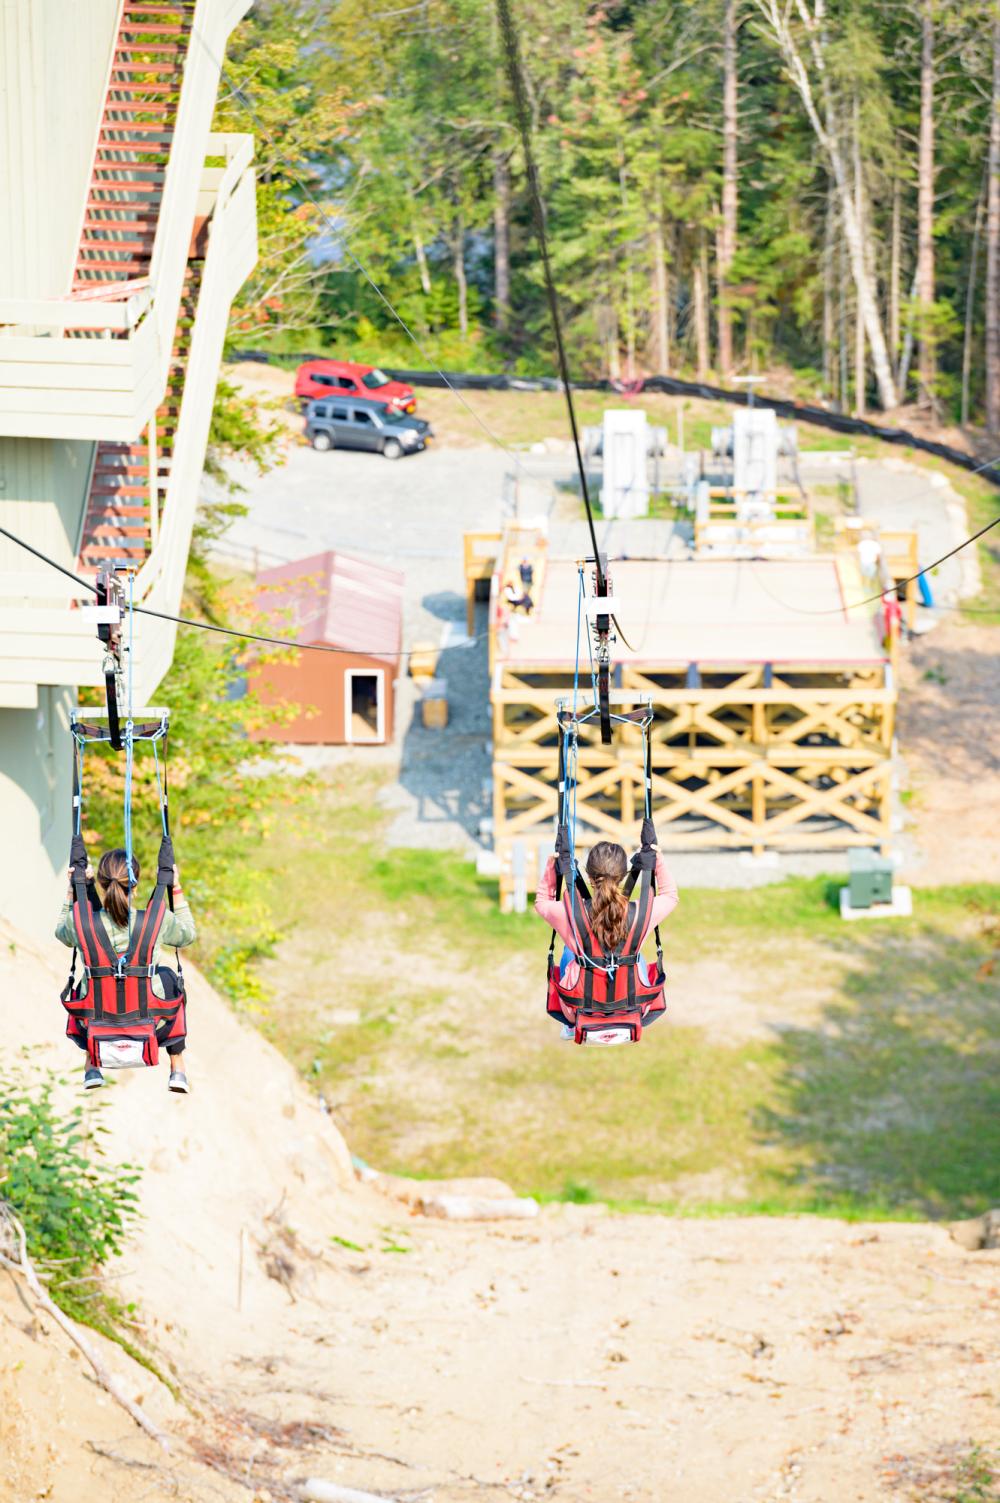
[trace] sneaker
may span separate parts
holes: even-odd
[[[96,1067],[89,1067],[85,1070],[84,1081],[84,1089],[90,1090],[102,1087],[106,1084],[102,1071]]]
[[[168,1082],[168,1090],[172,1092],[183,1094],[189,1093],[189,1084],[185,1072],[177,1070],[171,1070]]]
[[[570,1041],[575,1040],[575,1028],[567,1023],[563,1023],[560,1035],[560,1041]]]

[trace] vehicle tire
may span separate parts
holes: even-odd
[[[382,452],[385,457],[395,460],[400,458],[403,452],[402,447],[398,440],[391,438],[384,443]]]
[[[325,452],[333,448],[333,442],[329,434],[322,432],[317,432],[312,439],[312,446],[316,451]]]

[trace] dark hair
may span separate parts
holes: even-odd
[[[98,866],[97,880],[101,887],[103,905],[115,923],[123,926],[128,923],[130,910],[128,871],[126,853],[123,849],[113,849],[104,853]],[[132,860],[133,883],[138,883],[140,872],[139,859],[133,855]]]
[[[606,952],[616,949],[625,939],[628,929],[628,901],[620,886],[627,873],[627,857],[624,848],[614,842],[601,841],[591,849],[586,865],[587,872],[593,883],[593,891],[590,914],[592,928],[599,943]]]

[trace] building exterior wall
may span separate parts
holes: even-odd
[[[0,0],[0,222],[5,226],[0,241],[0,297],[61,297],[69,291],[120,0]]]
[[[315,714],[303,713],[287,724],[269,733],[267,737],[294,744],[344,745],[348,739],[345,713],[347,676],[349,671],[382,674],[384,715],[384,742],[391,742],[394,734],[395,666],[382,659],[350,654],[335,656],[316,653],[302,653],[296,661],[260,664],[249,674],[249,686],[268,706],[282,702],[299,705]]]
[[[0,523],[69,569],[74,568],[83,513],[92,465],[94,444],[78,441],[0,437]],[[0,536],[0,575],[26,574],[33,563],[22,549]],[[60,590],[54,590],[55,598],[60,598]],[[0,588],[0,597],[8,592]]]
[[[146,557],[135,581],[135,598],[151,610],[174,614],[179,608],[217,375],[231,300],[257,257],[252,137],[210,134],[221,58],[230,30],[247,10],[251,0],[197,0],[194,29],[199,41],[187,55],[147,288],[116,301],[68,299],[122,0],[0,0],[0,503],[0,524],[75,574],[94,461],[95,441],[136,439],[161,403],[168,378],[180,411],[165,490],[151,489]],[[74,606],[88,591],[0,537],[0,894],[0,917],[41,942],[50,939],[64,884],[71,829],[72,709],[80,687],[101,682],[101,651],[94,627]],[[140,615],[135,630],[135,694],[147,704],[171,661],[176,630],[165,621]],[[203,263],[185,372],[172,358],[193,230],[200,218]],[[97,337],[74,337],[82,329],[97,331]]]
[[[0,917],[38,941],[50,940],[66,884],[71,826],[72,742],[69,729],[73,692],[66,687],[40,687],[36,707],[28,709],[0,709],[0,816],[3,832],[3,859],[0,863]]]

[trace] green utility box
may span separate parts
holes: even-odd
[[[849,897],[850,907],[855,910],[869,908],[877,904],[891,904],[893,900],[893,866],[892,861],[873,850],[864,848],[852,848],[849,852]]]

